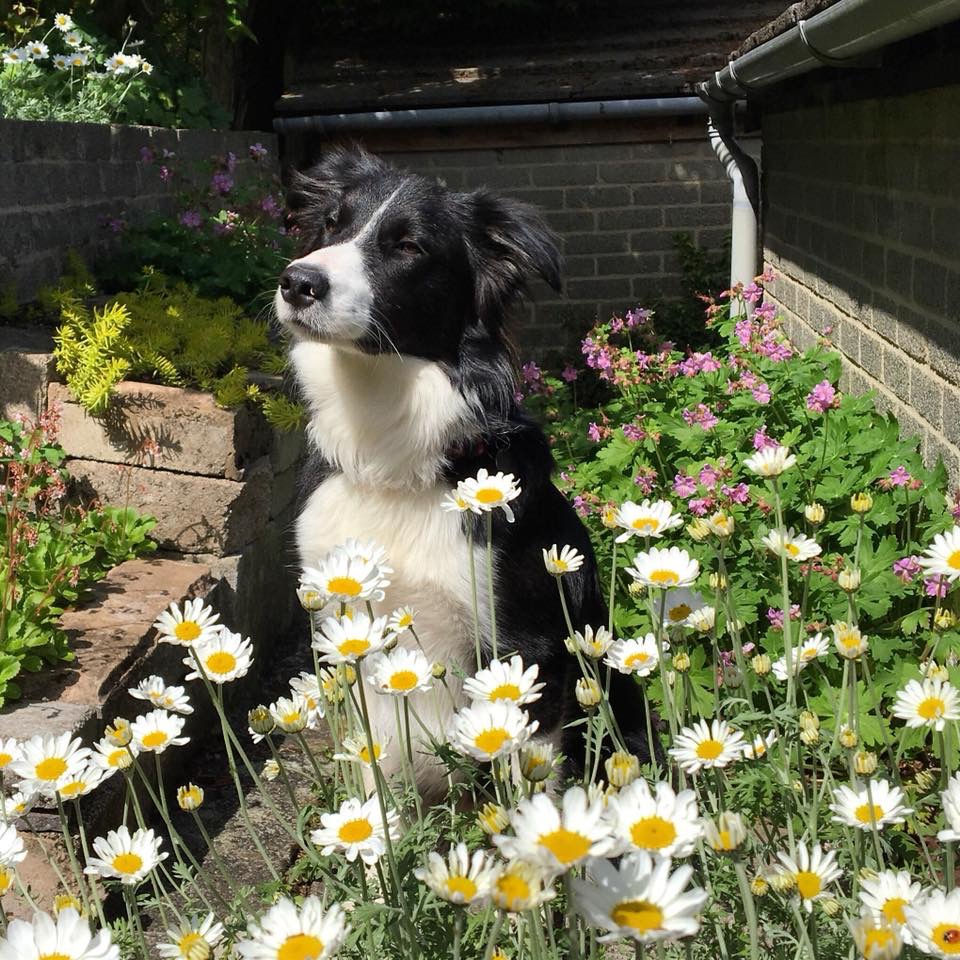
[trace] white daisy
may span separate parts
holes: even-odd
[[[462,482],[457,488],[446,493],[441,502],[441,509],[447,512],[454,513],[464,513],[471,510],[471,505],[462,491]]]
[[[481,761],[488,761],[518,751],[539,727],[538,721],[530,721],[529,715],[511,700],[498,700],[494,702],[476,702],[454,714],[449,740],[454,748]]]
[[[168,928],[166,934],[168,941],[157,944],[157,952],[159,957],[175,960],[194,960],[199,956],[212,957],[215,948],[223,938],[224,928],[222,924],[215,921],[214,913],[209,913],[202,919],[198,917],[182,921],[176,928]]]
[[[457,491],[469,505],[471,510],[476,513],[486,513],[498,508],[503,510],[508,522],[514,522],[513,512],[509,504],[520,495],[521,490],[513,475],[500,472],[491,475],[485,468],[481,468],[475,478],[468,478],[460,482]]]
[[[36,912],[31,922],[20,919],[11,920],[4,936],[0,941],[0,960],[120,960],[121,954],[118,946],[112,944],[109,930],[102,930],[93,935],[88,920],[75,909],[68,908],[61,911],[55,919],[46,913]]]
[[[503,865],[496,869],[491,885],[490,894],[492,901],[500,910],[519,913],[535,909],[541,904],[553,898],[555,893],[551,885],[551,878],[539,868],[524,861],[518,860]]]
[[[89,55],[86,51],[80,50],[76,50],[68,55],[68,63],[71,68],[81,68],[87,66],[90,61]]]
[[[633,565],[625,568],[626,573],[635,580],[647,586],[663,589],[686,586],[690,586],[696,579],[700,570],[698,561],[692,558],[686,551],[676,547],[661,549],[654,547],[648,551],[639,553],[634,557]]]
[[[868,911],[864,911],[858,919],[847,921],[859,956],[867,960],[896,960],[901,954],[903,943],[902,934],[906,931],[907,927],[900,927],[880,921]]]
[[[465,679],[463,685],[464,692],[471,700],[484,702],[511,701],[519,705],[524,705],[540,699],[544,684],[536,682],[539,671],[539,664],[534,664],[524,670],[522,658],[518,655],[513,655],[508,662],[494,660],[474,675]]]
[[[925,570],[928,576],[941,576],[947,578],[951,583],[960,576],[960,525],[955,525],[951,530],[937,534],[932,543],[918,560],[919,565]]]
[[[351,663],[382,650],[387,640],[386,627],[387,621],[385,617],[372,619],[365,613],[359,612],[350,617],[330,617],[323,621],[318,632],[313,633],[313,648],[319,652],[321,660],[331,663]]]
[[[666,626],[679,626],[684,625],[692,613],[703,606],[704,601],[701,595],[686,588],[680,588],[666,591],[663,596],[663,619]],[[658,598],[657,607],[659,617],[660,603]]]
[[[545,567],[548,573],[558,577],[579,570],[583,564],[585,559],[583,555],[573,547],[569,545],[563,546],[558,553],[558,546],[554,544],[548,549],[543,549],[543,558]]]
[[[14,738],[0,739],[0,774],[14,761],[20,759],[21,754],[18,740]]]
[[[248,925],[248,939],[239,940],[233,948],[242,960],[326,960],[334,956],[346,938],[350,930],[342,906],[333,903],[325,912],[322,902],[318,897],[312,895],[305,898],[299,907],[287,898],[282,898],[259,921]]]
[[[686,889],[693,873],[692,868],[683,864],[670,874],[671,861],[663,856],[652,857],[644,851],[625,855],[618,868],[606,861],[592,861],[585,880],[573,879],[573,890],[576,907],[590,923],[609,932],[598,939],[603,942],[627,938],[645,942],[668,941],[695,935],[700,927],[698,915],[707,900],[707,892],[699,887]]]
[[[140,59],[139,66],[141,71],[144,75],[148,75],[152,74],[154,68],[152,64],[146,60]]]
[[[301,671],[297,677],[291,678],[290,683],[291,692],[300,696],[306,702],[309,712],[308,725],[311,729],[316,728],[320,721],[324,716],[324,695],[319,681],[316,674],[305,671]]]
[[[761,540],[773,554],[780,556],[785,556],[792,561],[799,562],[807,560],[820,554],[822,548],[812,539],[802,534],[796,534],[792,527],[787,530],[779,529],[772,529]]]
[[[63,54],[54,54],[52,61],[55,69],[60,70],[65,70],[69,68],[69,59],[67,55]]]
[[[47,44],[39,40],[35,40],[27,43],[25,48],[29,58],[33,61],[37,61],[45,59],[49,56],[49,50]]]
[[[398,636],[414,625],[416,613],[412,607],[408,606],[401,606],[392,612],[388,620],[387,626],[389,631]]]
[[[766,447],[744,460],[744,466],[753,473],[765,477],[777,477],[796,464],[796,456],[791,454],[788,447],[778,445]]]
[[[71,17],[68,13],[55,13],[53,20],[53,24],[56,29],[62,32],[64,32],[72,30],[74,23]]]
[[[351,551],[345,545],[335,548],[319,561],[316,567],[305,567],[302,574],[302,584],[325,596],[328,600],[340,603],[358,603],[366,601],[381,601],[390,582],[384,569],[372,559],[366,558],[357,551]]]
[[[128,689],[128,693],[134,698],[149,701],[156,707],[187,715],[193,714],[193,708],[182,686],[168,686],[162,677],[154,674],[140,681],[136,687]]]
[[[221,685],[246,676],[253,662],[251,640],[242,638],[240,634],[224,629],[211,638],[195,644],[190,655],[182,660],[185,665],[193,668],[185,677],[187,681],[202,677],[197,665],[198,661],[208,680],[217,685]]]
[[[406,696],[418,691],[427,691],[432,689],[432,666],[423,653],[419,650],[411,650],[398,647],[388,653],[378,653],[370,658],[366,680],[380,693],[392,696]]]
[[[0,866],[7,867],[14,867],[25,859],[27,855],[23,842],[14,826],[9,824],[0,824]]]
[[[679,858],[689,856],[695,849],[697,840],[703,836],[703,828],[694,792],[688,789],[676,794],[670,784],[663,782],[657,783],[653,791],[644,779],[636,779],[608,799],[605,817],[617,842],[616,852],[623,853],[633,850],[644,850],[667,857]]]
[[[177,800],[179,808],[187,812],[191,812],[199,809],[203,804],[205,793],[201,786],[191,783],[179,786],[177,790]]]
[[[134,758],[139,752],[139,747],[132,741],[126,746],[118,746],[106,738],[95,743],[90,761],[104,771],[106,775],[111,775],[119,770],[125,769],[131,766]]]
[[[49,796],[53,794],[57,783],[67,776],[75,776],[83,770],[90,755],[90,750],[81,746],[80,738],[72,739],[69,732],[57,736],[38,734],[19,744],[20,757],[9,764],[10,771],[22,780],[18,787],[25,792],[39,792]]]
[[[127,72],[130,68],[130,61],[128,55],[118,52],[108,58],[104,63],[104,68],[107,73],[117,76]]]
[[[716,611],[714,607],[710,605],[704,605],[691,612],[687,618],[685,625],[695,630],[700,633],[708,633],[715,628],[716,620]]]
[[[792,661],[793,671],[795,675],[802,671],[811,663],[829,652],[830,644],[828,639],[819,632],[811,636],[803,639],[794,649],[792,653]],[[772,664],[772,670],[776,678],[782,682],[787,679],[786,658],[782,657]]]
[[[716,512],[704,520],[710,532],[720,538],[726,538],[731,537],[735,529],[735,519],[732,515],[721,510]]]
[[[80,33],[73,30],[70,30],[64,34],[64,42],[69,46],[75,48],[80,48],[83,44],[83,39]]]
[[[743,733],[730,727],[725,721],[714,719],[709,726],[705,720],[699,720],[691,727],[684,727],[678,735],[669,753],[687,773],[695,773],[704,768],[722,768],[742,757],[743,744]]]
[[[126,825],[121,825],[117,830],[108,832],[107,836],[94,839],[92,847],[96,856],[89,858],[84,872],[106,878],[116,878],[126,885],[139,884],[169,854],[159,852],[163,840],[152,831],[140,829],[131,834]]]
[[[910,874],[906,871],[883,870],[871,876],[862,878],[860,884],[859,898],[863,906],[879,922],[899,928],[906,924],[905,908],[916,901],[922,893],[921,883],[912,880]],[[912,943],[912,936],[905,926],[901,933],[907,943]]]
[[[133,741],[140,752],[153,752],[158,754],[164,752],[168,747],[184,745],[189,742],[189,737],[180,736],[185,723],[184,718],[161,709],[157,709],[136,718],[131,726]]]
[[[203,642],[210,639],[223,628],[219,623],[219,616],[199,598],[185,602],[182,611],[178,603],[172,603],[169,608],[161,613],[153,625],[158,632],[160,641],[188,646],[197,642]]]
[[[831,820],[865,831],[882,827],[889,823],[902,823],[913,810],[904,805],[905,798],[902,790],[898,787],[893,787],[885,780],[870,780],[862,787],[855,790],[845,785],[836,788],[833,792],[834,803],[829,806],[835,815]]]
[[[925,679],[921,681],[911,679],[903,690],[898,690],[892,712],[895,717],[905,720],[908,728],[931,727],[937,731],[943,731],[947,721],[960,720],[960,700],[957,689],[948,682],[937,679]]]
[[[720,812],[716,819],[707,819],[704,823],[704,833],[707,844],[715,851],[719,853],[730,853],[736,851],[743,843],[748,835],[747,826],[741,814],[733,811],[726,810]]]
[[[487,899],[495,873],[492,857],[482,851],[476,851],[471,855],[465,843],[461,842],[450,850],[446,859],[432,851],[428,854],[427,866],[414,869],[414,876],[432,890],[438,897],[458,905],[468,905],[480,903]]]
[[[375,864],[387,849],[383,822],[377,797],[373,796],[364,802],[352,797],[342,803],[338,812],[329,812],[321,815],[322,827],[311,832],[311,841],[320,848],[322,855],[327,856],[334,852],[342,853],[350,863],[359,857],[366,864]],[[390,810],[386,813],[390,839],[394,841],[399,840],[399,816],[396,810]]]
[[[572,638],[572,647],[591,659],[598,659],[604,656],[610,648],[614,640],[613,634],[603,625],[595,629],[591,625],[586,625],[582,633],[576,630]]]
[[[815,846],[808,852],[807,845],[800,841],[797,845],[797,857],[793,858],[783,853],[777,853],[778,858],[781,862],[780,873],[790,878],[807,912],[812,912],[812,902],[826,895],[826,887],[843,874],[835,863],[835,851],[824,852],[820,846]]]
[[[772,746],[778,739],[776,731],[770,730],[765,736],[761,734],[756,736],[751,743],[747,744],[743,747],[743,756],[748,759],[754,760],[764,758]]]
[[[623,543],[635,536],[647,538],[660,538],[669,530],[683,525],[683,518],[673,512],[672,504],[665,500],[652,501],[645,499],[640,505],[628,500],[618,508],[615,517],[616,526],[626,531],[616,538],[616,543]]]
[[[55,786],[56,793],[63,799],[77,799],[90,793],[108,776],[105,770],[91,758],[89,763],[80,771],[74,774],[68,773],[57,782]]]
[[[17,790],[12,793],[3,797],[3,819],[8,822],[12,822],[30,812],[37,799],[37,794],[33,792],[25,792],[21,790]]]
[[[310,709],[306,700],[297,694],[293,694],[291,698],[281,697],[268,706],[269,713],[277,728],[284,732],[293,734],[302,732],[306,728],[309,721]]]
[[[335,754],[333,759],[348,762],[356,762],[368,767],[372,766],[369,746],[366,739],[356,739],[349,737],[345,737],[342,742],[343,752]],[[390,738],[379,738],[374,731],[373,742],[373,751],[374,759],[379,762],[386,758]]]
[[[949,828],[940,831],[937,835],[938,839],[943,842],[953,842],[960,841],[960,772],[953,775],[949,781],[947,789],[940,794],[943,813]]]
[[[857,626],[841,621],[832,625],[831,629],[834,636],[834,643],[837,651],[844,659],[856,660],[868,650],[869,645],[867,636],[863,635]]]
[[[577,786],[567,789],[562,798],[562,808],[558,810],[548,795],[539,793],[520,801],[518,808],[509,815],[514,836],[499,834],[492,838],[504,857],[510,860],[520,860],[556,874],[562,873],[589,857],[607,856],[614,847],[609,825],[604,816],[604,802],[600,797],[591,800],[584,788]]]
[[[938,889],[925,891],[912,902],[904,907],[907,929],[912,936],[915,947],[924,953],[939,957],[950,957],[960,955],[960,888],[956,888],[948,893]]]
[[[604,661],[607,666],[625,674],[633,674],[640,677],[649,676],[657,667],[659,660],[659,653],[655,636],[652,632],[642,637],[617,640],[611,644]]]

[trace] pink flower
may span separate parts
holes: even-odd
[[[765,405],[769,403],[771,399],[771,393],[768,383],[761,382],[752,388],[751,392],[754,399],[758,404]]]
[[[745,483],[741,482],[735,486],[723,485],[721,488],[722,495],[729,498],[733,502],[743,504],[747,503],[749,499],[749,486]]]
[[[699,482],[708,490],[712,491],[720,480],[720,474],[712,465],[707,464],[700,470],[699,477]]]
[[[633,442],[638,442],[644,439],[646,434],[640,427],[632,423],[622,424],[622,430],[625,438]]]
[[[259,142],[249,145],[249,152],[252,159],[257,160],[264,158],[268,155],[268,150]]]
[[[767,612],[768,619],[772,627],[779,629],[783,629],[783,612],[781,608],[776,608],[770,607]],[[790,617],[791,621],[799,619],[801,611],[799,604],[792,604],[790,608]]]
[[[211,191],[218,194],[223,195],[228,194],[233,187],[234,182],[229,173],[222,171],[218,171],[213,176],[211,180]]]
[[[911,476],[904,466],[900,465],[895,470],[890,473],[889,478],[890,481],[893,486],[905,486],[911,481]]]
[[[893,573],[904,583],[910,583],[920,571],[920,567],[917,556],[913,555],[897,560],[893,565]]]
[[[591,422],[588,427],[587,434],[588,438],[594,442],[599,442],[603,439],[601,429],[595,422]]]
[[[925,593],[927,596],[943,598],[947,595],[949,583],[946,577],[938,576],[926,578],[924,584]]]
[[[195,210],[186,210],[178,217],[178,222],[182,225],[191,229],[198,229],[202,224],[202,217],[199,211]]]
[[[590,514],[591,510],[590,506],[582,495],[578,495],[574,497],[573,504],[575,511],[581,516],[586,516]]]
[[[645,495],[649,495],[653,491],[656,486],[657,473],[654,469],[647,467],[640,469],[634,477],[634,482],[642,491]]]
[[[755,326],[749,318],[745,318],[736,323],[734,329],[735,336],[743,347],[749,347],[755,331]]]
[[[689,507],[690,511],[697,516],[704,516],[711,512],[715,504],[715,500],[710,497],[705,497],[689,500]]]
[[[834,406],[836,397],[836,392],[830,381],[825,379],[815,386],[806,399],[806,405],[808,409],[815,412],[824,413],[829,409]]]
[[[766,321],[773,320],[776,314],[776,306],[771,302],[768,301],[758,306],[754,310],[754,317]]]
[[[164,182],[169,182],[173,176],[173,172],[171,168],[165,165],[161,165],[158,171],[159,178]]]
[[[755,432],[753,439],[753,445],[754,449],[760,451],[765,449],[779,446],[778,441],[766,433],[767,428],[764,424],[759,430]]]
[[[688,498],[696,492],[697,486],[696,479],[681,472],[676,474],[673,483],[673,491],[680,497],[684,499]]]
[[[763,289],[756,282],[752,282],[743,288],[743,297],[748,303],[755,304],[759,302],[763,294]]]
[[[571,383],[577,380],[579,373],[573,366],[568,364],[563,370],[560,377],[567,383]]]
[[[757,349],[758,353],[776,362],[783,362],[789,359],[793,356],[793,350],[788,344],[771,339],[765,338],[759,345]]]
[[[700,403],[695,410],[683,409],[682,414],[684,421],[690,425],[697,425],[706,431],[713,429],[719,422],[718,418],[706,404]]]
[[[651,311],[639,307],[635,310],[628,310],[625,316],[625,323],[627,328],[630,329],[643,324],[650,318]]]

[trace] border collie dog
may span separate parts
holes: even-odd
[[[514,364],[504,328],[507,311],[536,274],[558,289],[560,262],[556,239],[534,208],[481,190],[460,194],[422,177],[408,174],[363,151],[337,149],[306,173],[296,174],[287,205],[304,241],[303,254],[284,269],[275,298],[277,317],[292,335],[291,362],[309,412],[310,459],[304,474],[296,538],[301,564],[311,565],[349,537],[381,543],[394,572],[386,605],[375,605],[378,616],[403,603],[417,610],[416,630],[430,660],[454,665],[446,677],[455,695],[460,694],[457,674],[476,671],[467,525],[472,523],[481,634],[490,657],[485,519],[442,510],[440,501],[461,480],[476,475],[480,468],[514,474],[523,492],[512,504],[514,523],[497,510],[493,518],[495,618],[500,657],[519,652],[525,665],[538,663],[543,696],[527,708],[539,724],[538,736],[552,739],[574,764],[583,757],[582,727],[563,728],[581,714],[573,694],[578,666],[563,644],[566,630],[555,583],[545,570],[541,550],[553,544],[574,546],[588,558],[579,571],[562,579],[575,627],[606,624],[607,616],[587,531],[550,479],[554,463],[543,432],[517,404]],[[630,747],[647,758],[632,679],[614,673],[612,700]],[[449,695],[440,687],[418,710],[442,741],[453,714]],[[375,734],[394,736],[394,757],[400,753],[390,697],[371,697]],[[422,790],[445,791],[441,768],[420,756],[417,775]]]

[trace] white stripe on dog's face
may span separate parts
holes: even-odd
[[[362,242],[375,229],[386,211],[402,188],[398,186],[384,202],[377,207],[357,234],[350,241],[321,248],[291,263],[290,268],[299,264],[322,269],[329,280],[330,289],[323,299],[306,308],[297,309],[283,301],[279,287],[275,295],[275,306],[278,319],[302,335],[312,332],[326,340],[341,340],[356,341],[371,331],[373,324],[371,310],[374,294],[369,273],[366,268],[361,247]]]

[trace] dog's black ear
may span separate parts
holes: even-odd
[[[478,316],[482,322],[498,326],[507,307],[526,291],[529,281],[537,274],[554,289],[559,291],[561,262],[557,237],[532,205],[501,197],[482,189],[466,195],[468,214],[467,244],[476,279],[476,297]]]

